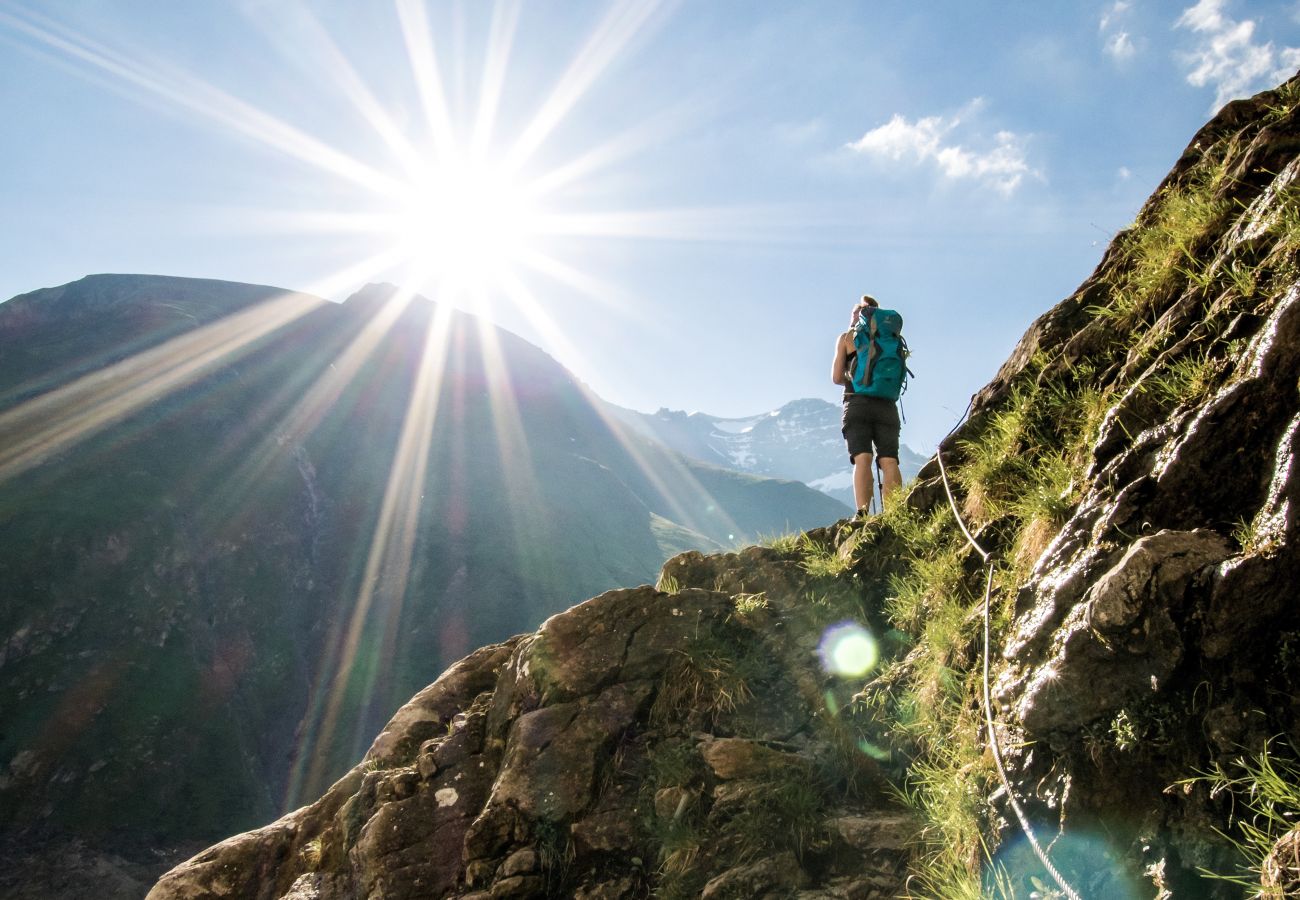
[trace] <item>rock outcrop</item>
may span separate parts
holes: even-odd
[[[1300,796],[1300,609],[1293,600],[1300,569],[1300,470],[1300,78],[1250,100],[1231,103],[1203,129],[1139,216],[1080,289],[1035,323],[995,379],[973,399],[971,414],[900,502],[880,516],[729,555],[683,554],[666,564],[659,587],[607,593],[551,619],[538,632],[469,656],[399,713],[359,766],[312,806],[206,851],[164,877],[150,900],[237,896],[297,900],[366,897],[933,897],[1233,898],[1252,881],[1265,897],[1294,895]],[[1053,875],[1020,832],[1034,831]],[[852,655],[834,638],[855,634]]]
[[[848,725],[829,711],[847,683],[819,671],[813,593],[836,586],[806,573],[797,554],[752,549],[738,556],[684,555],[667,567],[672,594],[648,587],[606,593],[548,620],[537,633],[480,650],[452,668],[397,713],[360,764],[316,802],[264,828],[221,843],[169,873],[151,892],[151,899],[185,898],[520,897],[631,898],[658,887],[677,897],[895,897],[915,822],[883,793],[884,777],[850,746],[844,761]],[[762,600],[738,608],[734,594],[710,588],[739,572],[768,586]]]

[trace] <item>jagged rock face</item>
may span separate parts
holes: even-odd
[[[647,587],[607,593],[548,620],[537,633],[481,650],[456,665],[402,708],[375,741],[364,761],[315,803],[264,828],[221,843],[167,874],[149,899],[225,897],[339,900],[343,898],[518,897],[633,898],[661,888],[665,896],[863,898],[896,896],[914,822],[880,794],[881,776],[861,760],[853,789],[826,781],[836,750],[824,696],[845,690],[816,667],[817,630],[804,618],[812,579],[791,559],[773,551],[750,550],[739,556],[684,555],[668,567],[679,584],[722,584],[741,572],[769,605],[738,614],[733,594],[690,586],[670,595]],[[784,806],[772,799],[791,792]]]
[[[964,445],[1046,358],[1039,383],[1076,367],[1095,366],[1098,386],[1114,397],[1090,450],[1076,505],[1019,590],[993,693],[1016,787],[1054,834],[1106,828],[1132,871],[1145,874],[1161,897],[1235,896],[1233,887],[1199,878],[1196,867],[1232,872],[1231,851],[1212,829],[1229,829],[1227,799],[1194,782],[1179,784],[1270,744],[1300,746],[1300,708],[1294,690],[1300,621],[1294,590],[1300,573],[1297,526],[1300,478],[1295,461],[1300,435],[1300,279],[1296,245],[1280,222],[1295,216],[1300,137],[1293,82],[1277,93],[1231,104],[1199,134],[1130,233],[1121,236],[1079,291],[1036,322],[994,382],[977,396],[970,424],[945,444],[951,460],[960,463]],[[1131,283],[1143,229],[1172,228],[1169,205],[1191,195],[1217,210],[1211,228],[1190,238],[1183,264],[1199,277],[1173,275],[1154,290],[1143,320],[1116,327],[1123,319],[1098,315]],[[1192,389],[1170,390],[1171,373],[1196,368],[1202,381]],[[922,493],[936,498],[934,481]]]

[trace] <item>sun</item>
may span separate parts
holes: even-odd
[[[557,285],[565,294],[605,306],[631,307],[625,292],[589,271],[591,256],[574,254],[580,243],[615,240],[717,240],[752,227],[753,215],[727,216],[716,210],[628,209],[619,191],[620,180],[599,180],[639,151],[659,145],[674,117],[644,119],[593,142],[585,129],[557,137],[594,86],[639,43],[665,24],[675,4],[669,0],[630,0],[610,5],[549,88],[532,103],[509,103],[521,84],[511,54],[525,8],[516,0],[473,5],[486,21],[481,53],[454,42],[440,53],[435,37],[458,26],[434,19],[453,6],[418,0],[392,0],[399,40],[392,48],[396,78],[362,74],[322,22],[304,6],[286,20],[269,16],[278,43],[293,47],[295,66],[330,75],[333,97],[364,122],[364,154],[329,140],[185,70],[105,43],[34,10],[0,10],[0,23],[142,99],[166,104],[229,135],[301,163],[304,181],[291,189],[286,207],[236,207],[240,228],[283,237],[290,234],[332,241],[320,258],[327,263],[304,291],[336,299],[366,283],[381,282],[479,313],[521,314],[547,342],[564,336],[541,297]]]
[[[517,174],[484,153],[461,151],[443,156],[415,174],[410,183],[380,220],[380,229],[392,242],[394,251],[410,271],[414,282],[439,284],[440,292],[461,295],[479,294],[498,288],[503,278],[522,264],[542,231],[543,215],[534,188]]]

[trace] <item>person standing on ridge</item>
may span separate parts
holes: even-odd
[[[864,360],[858,360],[859,347],[864,346],[864,334],[876,335],[872,320],[879,310],[878,301],[865,294],[853,309],[850,329],[837,337],[833,363],[832,382],[844,387],[842,429],[853,470],[853,488],[859,515],[869,510],[873,493],[873,447],[882,475],[882,495],[887,498],[902,482],[898,459],[901,425],[896,400],[898,395],[896,386],[891,399],[887,387],[883,392],[862,386],[863,379],[871,380],[871,366]],[[900,380],[904,379],[906,347],[895,328],[895,338],[902,344]],[[901,317],[891,313],[898,321],[897,327],[901,328]]]

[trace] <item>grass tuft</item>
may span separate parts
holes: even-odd
[[[1216,763],[1210,771],[1178,783],[1186,785],[1201,783],[1209,785],[1211,797],[1226,795],[1234,801],[1227,832],[1221,832],[1237,850],[1240,860],[1237,871],[1230,873],[1203,872],[1205,877],[1230,882],[1253,892],[1250,896],[1272,900],[1294,895],[1276,870],[1265,877],[1267,869],[1274,868],[1270,856],[1279,839],[1300,826],[1300,761],[1276,756],[1270,741],[1256,755],[1236,758],[1228,768]],[[1265,886],[1266,881],[1280,881],[1284,882],[1274,887]],[[1300,878],[1300,872],[1291,871],[1290,879]]]

